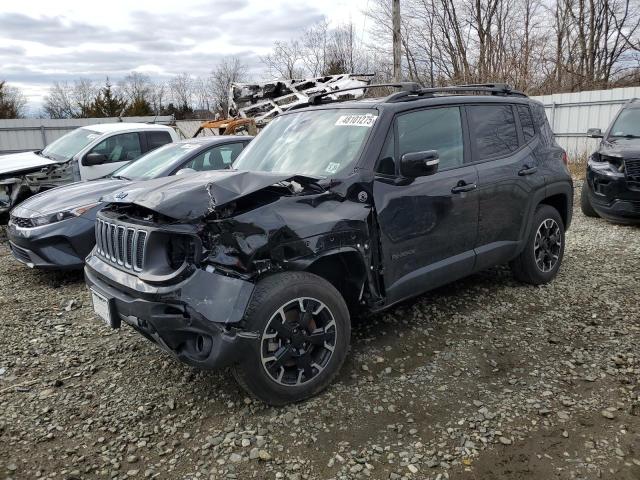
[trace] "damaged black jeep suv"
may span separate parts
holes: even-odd
[[[315,395],[331,382],[345,359],[350,340],[350,313],[380,311],[406,299],[497,264],[509,263],[517,280],[539,285],[553,280],[562,262],[566,229],[571,221],[573,185],[565,164],[565,153],[555,142],[542,106],[504,85],[480,85],[425,89],[413,84],[397,84],[401,90],[385,98],[337,101],[334,92],[311,97],[308,105],[277,116],[241,154],[231,170],[158,179],[112,194],[96,221],[96,246],[86,261],[85,273],[96,313],[114,328],[126,323],[184,363],[203,368],[231,367],[238,382],[250,393],[270,404],[281,405]]]
[[[581,192],[581,209],[586,216],[595,217],[599,216],[617,223],[640,224],[640,101],[633,99],[625,104],[604,134],[597,128],[591,129],[586,133],[593,138],[602,138],[598,149],[590,157],[588,161],[585,180]]]

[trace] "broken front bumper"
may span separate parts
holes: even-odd
[[[619,222],[630,223],[640,223],[640,185],[636,182],[630,182],[621,174],[613,173],[608,170],[600,170],[587,167],[586,185],[589,198],[593,207],[601,217]]]
[[[117,328],[124,322],[182,362],[194,366],[207,369],[224,367],[239,361],[258,338],[258,333],[244,332],[238,325],[243,316],[255,287],[252,283],[242,280],[204,271],[199,269],[185,280],[171,286],[155,286],[140,280],[137,276],[122,271],[103,262],[92,254],[87,259],[85,267],[85,279],[89,289],[107,300],[112,327]]]

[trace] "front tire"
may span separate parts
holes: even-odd
[[[244,360],[231,368],[234,376],[240,385],[253,396],[271,405],[280,406],[306,399],[315,395],[328,386],[338,372],[345,359],[350,341],[351,328],[348,308],[342,296],[329,282],[318,276],[307,272],[286,272],[272,275],[258,282],[245,316],[247,330],[259,334],[258,340],[253,343]]]
[[[535,285],[548,283],[555,278],[562,262],[565,244],[565,234],[564,223],[558,211],[550,205],[541,204],[537,208],[533,216],[531,233],[522,252],[510,265],[515,278],[520,281]]]
[[[586,179],[581,190],[581,199],[580,203],[582,212],[585,216],[590,217],[599,217],[598,213],[595,210],[592,205],[588,195],[588,185]]]

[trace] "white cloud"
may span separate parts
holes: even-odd
[[[132,71],[140,71],[159,76],[169,76],[183,71],[195,75],[206,75],[223,55],[240,55],[249,65],[255,78],[263,71],[258,57],[269,51],[274,41],[285,40],[300,35],[304,29],[325,16],[335,25],[353,21],[358,39],[362,34],[363,12],[367,4],[366,0],[328,0],[322,1],[264,0],[182,0],[178,2],[160,2],[156,0],[114,0],[101,4],[84,0],[31,0],[27,2],[0,2],[0,77],[22,88],[31,102],[40,103],[49,85],[55,81],[85,77],[99,79],[109,75],[114,81]]]

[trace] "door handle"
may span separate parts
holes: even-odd
[[[524,166],[519,172],[518,170],[518,175],[521,176],[529,175],[533,174],[537,172],[537,167],[530,167],[526,165],[524,165]]]
[[[477,185],[474,183],[465,183],[462,181],[455,186],[451,189],[451,192],[455,194],[458,193],[462,193],[471,191],[477,188]]]

